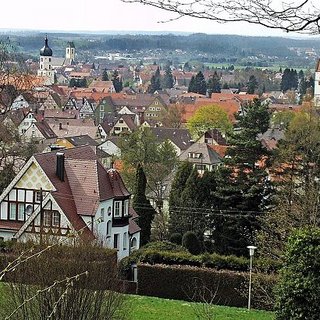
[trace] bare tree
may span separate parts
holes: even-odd
[[[288,32],[300,32],[312,34],[319,34],[320,30],[320,6],[318,1],[314,0],[295,0],[288,2],[276,0],[186,0],[182,1],[178,0],[122,0],[123,2],[132,3],[139,3],[163,9],[178,14],[175,18],[169,20],[176,20],[186,16],[210,20],[222,23],[229,22],[240,22],[244,21],[253,24],[260,25],[272,29],[279,29]]]

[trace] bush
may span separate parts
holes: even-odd
[[[191,231],[187,231],[183,236],[182,241],[182,245],[192,254],[197,255],[201,253],[201,246],[199,241],[195,233]]]
[[[303,319],[314,320],[319,319],[320,311],[319,297],[320,287],[320,228],[315,228],[310,230],[299,230],[295,232],[289,237],[285,252],[285,259],[283,268],[280,273],[280,280],[277,292],[276,315],[276,319],[280,320],[291,319]]]
[[[175,233],[171,234],[170,238],[170,242],[180,245],[182,244],[182,235],[179,233]]]
[[[205,268],[201,268],[186,266],[176,266],[154,265],[138,264],[138,294],[142,295],[155,296],[164,298],[196,301],[198,297],[193,296],[196,290],[204,286],[208,289],[207,292],[215,295],[213,303],[217,304],[241,307],[245,306],[247,302],[247,298],[239,294],[239,289],[246,278],[246,274],[227,271],[219,271]],[[202,299],[210,299],[213,297],[202,297]],[[203,302],[205,301],[197,300]]]

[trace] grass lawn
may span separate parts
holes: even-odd
[[[195,308],[200,305],[184,301],[163,299],[154,297],[139,296],[133,295],[129,295],[129,304],[130,308],[129,317],[130,320],[173,320],[196,320],[195,312]],[[273,320],[274,316],[272,312],[253,310],[249,311],[245,309],[220,306],[213,306],[214,310],[214,320]],[[4,306],[6,299],[2,289],[3,283],[0,282],[0,310]]]
[[[153,297],[137,296],[130,296],[131,307],[130,318],[132,320],[160,320],[164,319],[177,320],[196,320],[195,311],[196,304],[183,301],[162,299]],[[249,311],[245,309],[220,306],[213,306],[214,310],[214,320],[274,320],[274,314],[270,312],[255,310]]]

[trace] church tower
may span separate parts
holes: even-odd
[[[52,67],[52,50],[48,45],[48,39],[46,35],[45,40],[45,42],[44,46],[40,51],[40,59],[39,63],[40,67],[38,70],[38,76],[44,77],[45,79],[45,85],[50,85],[54,84],[54,71]]]
[[[73,62],[75,59],[75,47],[73,42],[68,42],[66,49],[65,59],[71,61],[69,62]]]

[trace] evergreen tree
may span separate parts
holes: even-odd
[[[136,171],[136,183],[133,201],[133,207],[139,216],[138,224],[141,229],[140,237],[140,241],[141,247],[150,241],[151,229],[151,224],[155,215],[155,209],[151,206],[150,201],[146,197],[145,192],[146,194],[146,188],[147,180],[143,169],[141,165],[139,164]]]
[[[266,173],[264,168],[256,165],[268,152],[257,138],[257,134],[264,133],[268,128],[270,119],[270,115],[266,106],[261,105],[260,101],[255,100],[253,104],[249,105],[244,109],[242,114],[237,116],[238,123],[240,127],[240,132],[232,135],[229,141],[232,147],[228,148],[224,167],[220,168],[218,177],[217,190],[215,194],[217,198],[217,208],[224,211],[224,215],[213,216],[215,248],[221,253],[241,255],[246,253],[246,247],[253,239],[253,235],[258,227],[257,219],[267,204],[266,201],[270,196],[266,193],[267,189],[266,184]]]
[[[102,74],[102,81],[109,81],[109,78],[108,73],[106,69],[105,68]]]
[[[195,78],[196,77],[192,76],[188,87],[188,92],[196,92],[196,89]]]
[[[115,90],[117,93],[122,91],[123,87],[122,81],[120,80],[120,76],[117,70],[114,70],[113,74],[112,75],[112,79],[113,85],[115,89]]]
[[[283,73],[281,82],[280,86],[282,91],[285,92],[288,90],[294,90],[298,88],[298,76],[296,70],[286,68]]]
[[[149,93],[154,93],[156,91],[161,90],[161,80],[160,71],[159,67],[158,67],[155,73],[151,78],[151,83],[148,90]]]
[[[210,77],[207,84],[207,87],[209,94],[214,93],[220,93],[221,91],[221,87],[220,78],[217,73],[216,70],[213,75],[213,76]]]
[[[247,93],[250,94],[254,94],[256,89],[257,89],[258,85],[258,83],[255,76],[253,75],[252,74],[249,78],[249,80],[247,84]]]
[[[172,88],[174,84],[174,81],[170,66],[168,63],[165,68],[165,72],[163,80],[163,84],[162,87],[165,88]]]
[[[185,207],[181,199],[181,195],[184,189],[186,183],[192,171],[192,164],[188,162],[180,163],[174,178],[171,189],[169,199],[169,210],[170,212],[169,231],[170,234],[174,233],[178,233],[183,234],[183,228],[181,228],[181,207]]]
[[[200,71],[199,71],[196,76],[195,79],[195,93],[199,93],[200,94],[205,95],[207,91],[207,86],[203,73]]]

